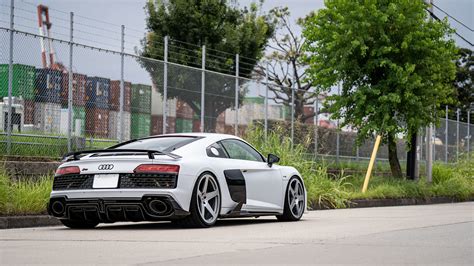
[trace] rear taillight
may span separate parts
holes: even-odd
[[[55,175],[59,175],[76,174],[80,174],[80,168],[77,166],[66,166],[68,167],[64,167],[58,168],[55,174]]]
[[[134,173],[178,173],[181,166],[177,165],[159,164],[143,164],[141,165],[140,165],[134,169]]]

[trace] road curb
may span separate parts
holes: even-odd
[[[0,217],[0,229],[22,228],[33,227],[55,226],[61,224],[59,220],[53,217],[46,215],[35,215],[31,216],[16,216],[4,217]]]
[[[414,198],[400,198],[378,199],[358,199],[352,200],[348,203],[347,208],[359,208],[382,207],[397,206],[420,205],[438,204],[474,201],[474,198],[466,200],[460,200],[455,198],[447,197],[432,197],[424,199]],[[324,204],[310,203],[310,208],[315,210],[335,209]]]

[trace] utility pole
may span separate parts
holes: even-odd
[[[69,54],[69,62],[68,85],[68,114],[67,119],[68,123],[67,128],[67,140],[68,152],[71,152],[72,148],[71,137],[72,133],[73,113],[73,23],[74,25],[73,20],[74,13],[70,11],[70,31]]]
[[[11,152],[12,132],[12,102],[13,68],[13,42],[14,34],[13,36],[14,22],[14,0],[11,0],[10,9],[10,20],[9,53],[9,57],[8,80],[8,103],[7,126],[7,153],[9,156]]]
[[[235,57],[235,101],[234,106],[235,104],[235,116],[234,135],[237,136],[238,134],[238,126],[239,120],[238,122],[239,110],[238,106],[239,98],[239,54],[236,54]]]
[[[426,132],[426,170],[427,182],[430,183],[432,182],[432,170],[433,150],[432,142],[433,134],[433,126],[434,125],[430,124],[427,129]],[[433,14],[433,0],[430,0],[429,5],[430,16],[430,20],[432,20],[431,14]]]
[[[164,67],[163,88],[163,104],[162,108],[163,118],[162,130],[163,134],[166,134],[167,126],[167,100],[168,74],[168,43],[169,37],[165,35],[164,40]]]
[[[125,90],[124,85],[125,87],[124,80],[124,52],[125,26],[121,24],[121,55],[120,53],[121,59],[121,64],[120,85],[120,90],[119,107],[118,120],[118,124],[117,131],[118,139],[121,143],[124,140],[123,135],[123,128],[124,114],[123,116],[124,106]]]
[[[200,128],[200,132],[204,132],[204,125],[205,105],[205,72],[206,52],[206,47],[204,44],[202,47],[202,64],[201,83],[201,109]]]

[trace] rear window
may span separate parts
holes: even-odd
[[[163,137],[151,138],[135,140],[135,141],[123,144],[119,144],[110,148],[114,149],[139,149],[154,150],[170,152],[186,145],[200,138],[193,137],[179,136],[174,137]]]

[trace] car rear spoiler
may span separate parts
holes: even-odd
[[[83,154],[104,153],[120,153],[124,152],[141,153],[145,153],[147,154],[149,159],[155,159],[155,154],[164,155],[166,155],[174,159],[178,159],[182,158],[182,157],[176,154],[168,152],[155,150],[137,149],[103,149],[99,150],[86,150],[68,153],[63,158],[63,160],[69,161],[76,160],[80,160],[80,159],[79,155]]]

